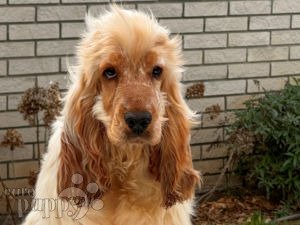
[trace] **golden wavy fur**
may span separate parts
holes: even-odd
[[[195,186],[199,180],[198,173],[193,169],[189,143],[193,115],[184,101],[180,92],[181,59],[180,44],[177,38],[170,39],[168,31],[157,23],[155,19],[137,11],[124,10],[114,6],[110,11],[98,18],[87,17],[87,30],[83,36],[77,51],[78,63],[71,74],[73,83],[65,99],[65,105],[61,118],[57,121],[37,184],[37,197],[56,197],[65,189],[74,186],[84,190],[89,183],[94,182],[100,187],[96,193],[87,193],[90,201],[101,197],[104,203],[104,209],[96,214],[87,214],[83,219],[82,224],[102,224],[101,219],[105,221],[102,225],[148,225],[152,224],[159,225],[190,225],[189,214]],[[149,112],[152,118],[151,122],[142,134],[134,135],[124,119],[125,114],[132,111]],[[31,212],[24,224],[47,224],[40,221],[36,212]],[[75,173],[83,175],[83,182],[76,186],[71,178]],[[66,219],[58,221],[52,218],[48,220],[48,224],[75,224]],[[161,69],[159,76],[152,76],[155,66]],[[55,181],[47,181],[45,177],[49,178],[48,172]],[[56,189],[49,191],[45,185],[47,184]],[[109,74],[113,77],[107,77],[107,68]]]

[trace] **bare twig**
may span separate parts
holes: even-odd
[[[226,172],[229,168],[233,159],[233,157],[235,152],[233,149],[230,154],[227,162],[218,178],[214,186],[210,191],[203,195],[199,198],[199,202],[203,203],[210,199],[210,198],[216,190],[220,185],[223,178]]]
[[[291,215],[279,218],[274,220],[274,222],[281,222],[291,220],[295,220],[300,219],[300,214],[295,214]]]
[[[37,147],[37,151],[38,157],[37,155],[38,163],[39,168],[40,166],[40,158],[41,154],[40,147],[40,140],[39,136],[40,132],[39,122],[39,118],[38,113],[34,116],[36,117],[35,121],[36,119],[36,133]]]

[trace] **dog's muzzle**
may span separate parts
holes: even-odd
[[[144,112],[126,112],[124,116],[124,119],[126,123],[132,132],[137,135],[141,135],[146,129],[151,122],[152,118],[152,114],[146,111]]]

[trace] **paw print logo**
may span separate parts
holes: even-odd
[[[87,184],[86,189],[86,191],[76,187],[70,187],[63,190],[58,196],[62,199],[68,199],[68,201],[63,201],[61,213],[65,213],[74,220],[77,220],[83,218],[89,210],[93,210],[98,211],[102,209],[103,207],[103,201],[99,199],[95,199],[91,201],[89,201],[88,194],[95,194],[100,190],[98,185],[97,184],[92,182],[92,183]],[[83,183],[83,176],[79,174],[73,174],[71,180],[74,185],[79,185]]]

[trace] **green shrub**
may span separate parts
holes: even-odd
[[[272,196],[279,200],[283,200],[291,202],[299,207],[300,203],[300,87],[298,81],[295,85],[287,84],[283,90],[279,92],[266,92],[264,97],[248,100],[245,104],[247,109],[236,112],[236,122],[228,129],[230,138],[229,139],[232,147],[237,153],[237,172],[244,180],[245,184],[252,185],[264,189],[268,197]]]
[[[274,222],[267,222],[264,218],[260,212],[255,212],[257,213],[254,213],[250,219],[250,221],[245,223],[244,225],[276,225],[276,223]]]

